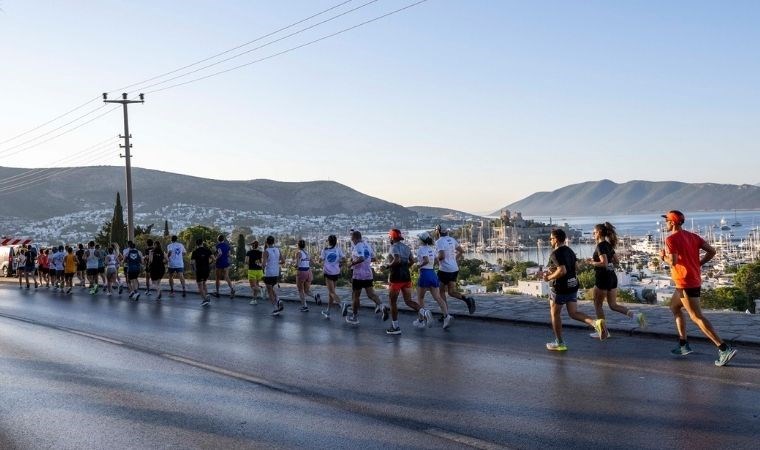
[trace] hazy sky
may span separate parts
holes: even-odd
[[[349,14],[231,60],[160,85],[148,86],[252,49],[368,2],[352,1],[318,17],[195,66],[127,89],[121,89],[232,49],[339,4],[345,0],[178,1],[106,0],[74,1],[0,0],[0,143],[0,166],[35,167],[105,164],[122,165],[116,136],[124,130],[120,109],[50,141],[40,143],[110,110],[99,97],[102,92],[146,93],[146,103],[129,106],[135,166],[219,179],[333,180],[370,195],[407,206],[420,205],[447,207],[473,212],[490,212],[537,191],[550,191],[574,183],[602,179],[733,183],[760,183],[760,1],[570,1],[432,0],[331,38],[217,76],[164,90],[160,89],[282,52],[409,5],[417,0],[379,0]],[[18,136],[90,100],[86,106],[34,131]]]

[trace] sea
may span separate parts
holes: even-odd
[[[609,222],[615,226],[618,236],[626,238],[637,239],[651,235],[657,238],[664,234],[664,220],[658,213],[646,214],[597,216],[522,216],[526,219],[534,220],[538,222],[562,225],[567,224],[571,227],[582,232],[584,237],[591,238],[594,226],[599,223]],[[735,241],[745,239],[751,232],[760,230],[760,210],[728,210],[727,211],[697,212],[692,213],[684,211],[686,219],[684,228],[706,237],[710,235],[717,237],[723,235]],[[547,264],[550,251],[547,237],[543,246],[539,243],[527,247],[524,251],[514,252],[481,253],[469,252],[464,255],[469,259],[480,259],[494,264],[500,261],[533,261],[543,266]],[[569,243],[580,259],[591,258],[595,247],[593,243],[571,243]],[[730,228],[727,230],[721,230],[722,224]]]

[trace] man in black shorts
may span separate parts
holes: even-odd
[[[195,275],[199,293],[202,298],[201,306],[208,306],[210,302],[210,297],[207,292],[206,283],[209,277],[211,264],[214,259],[212,252],[205,244],[201,238],[196,239],[196,248],[191,255],[191,264]]]

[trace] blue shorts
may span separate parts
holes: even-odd
[[[577,292],[566,294],[559,294],[552,291],[549,296],[550,300],[559,305],[563,305],[572,302],[577,302]]]
[[[439,281],[437,275],[433,269],[421,269],[418,281],[418,287],[423,288],[439,288]]]
[[[184,268],[180,268],[170,267],[168,269],[168,273],[172,274],[173,273],[182,273],[184,272]]]

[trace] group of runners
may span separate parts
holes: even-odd
[[[577,256],[566,244],[566,233],[560,229],[552,230],[550,238],[552,249],[549,265],[542,278],[550,283],[551,324],[555,337],[554,341],[547,343],[546,348],[552,351],[567,351],[562,334],[561,312],[564,305],[571,319],[586,323],[596,331],[590,336],[603,340],[611,336],[606,326],[603,304],[606,300],[611,310],[621,313],[637,321],[642,328],[646,326],[646,319],[643,313],[630,310],[616,303],[617,276],[614,270],[617,259],[614,252],[618,241],[613,224],[606,222],[595,226],[594,235],[597,244],[593,256],[588,262],[595,268],[595,283],[593,296],[596,319],[577,310],[577,295],[579,287],[576,271]],[[737,351],[720,338],[710,322],[703,314],[700,307],[701,283],[701,267],[715,256],[716,250],[698,235],[682,229],[686,217],[680,211],[672,210],[663,215],[669,235],[659,256],[670,268],[675,288],[670,305],[679,337],[679,345],[670,352],[676,355],[684,356],[693,353],[688,343],[683,310],[687,312],[692,320],[717,348],[719,356],[714,365],[725,366],[735,355]]]

